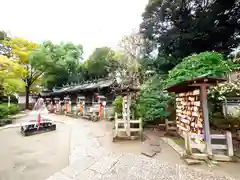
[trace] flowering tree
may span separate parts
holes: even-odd
[[[226,97],[230,95],[235,96],[240,96],[240,45],[238,48],[234,48],[232,52],[229,57],[233,58],[232,59],[229,63],[230,64],[231,72],[230,72],[228,77],[229,77],[227,82],[221,83],[216,86],[210,88],[211,97],[220,101],[224,101],[226,98]]]

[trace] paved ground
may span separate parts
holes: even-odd
[[[20,128],[14,128],[2,130],[0,132],[0,180],[42,180],[44,179],[68,165],[68,159],[70,144],[70,126],[58,123],[57,126],[58,127],[57,131],[25,137],[20,134]]]
[[[190,168],[184,165],[177,165],[169,163],[167,157],[163,160],[160,161],[155,159],[148,158],[144,156],[126,152],[126,149],[130,149],[130,151],[135,151],[134,146],[129,147],[120,145],[118,148],[113,147],[119,145],[118,143],[115,145],[109,140],[113,145],[108,144],[102,139],[112,136],[105,136],[112,132],[108,131],[107,132],[101,124],[101,122],[97,123],[81,120],[71,120],[67,117],[64,117],[65,121],[72,124],[70,154],[69,158],[71,163],[67,167],[51,176],[46,180],[100,180],[124,180],[155,180],[159,179],[164,180],[185,180],[187,179],[212,180],[216,179],[221,180],[233,179],[225,176],[215,175],[206,171]],[[51,119],[59,118],[61,117],[51,115]],[[177,159],[173,156],[169,160]],[[80,122],[82,126],[78,126]]]
[[[140,154],[142,146],[141,142],[137,141],[125,141],[113,143],[111,138],[112,128],[112,124],[104,121],[95,123],[86,120],[76,119],[64,116],[59,116],[51,114],[47,116],[53,120],[63,121],[67,124],[57,124],[57,131],[28,137],[22,137],[19,133],[19,128],[15,129],[9,129],[0,131],[0,144],[6,144],[6,146],[0,148],[0,180],[43,180],[47,178],[47,180],[106,180],[123,179],[130,180],[134,179],[143,180],[160,179],[164,180],[171,179],[177,180],[194,179],[214,180],[215,179],[223,180],[232,178],[224,177],[224,173],[217,171],[218,176],[212,174],[205,171],[195,169],[185,166],[183,161],[179,157],[172,148],[160,141],[162,152],[155,156],[156,159],[148,158]]]

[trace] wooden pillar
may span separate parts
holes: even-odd
[[[206,146],[206,151],[208,155],[212,155],[211,140],[210,129],[209,120],[209,116],[207,100],[207,86],[206,84],[202,84],[200,87],[201,93],[200,92],[201,98],[202,108],[203,112],[204,122],[204,135]]]
[[[129,109],[130,111],[129,104],[129,96],[128,94],[123,97],[123,101],[122,103],[123,109],[122,113],[124,124],[125,127],[124,127],[128,136],[130,136],[130,127],[128,126],[130,126],[129,122],[130,124],[129,119]]]
[[[125,96],[123,97],[122,106],[122,117],[126,124],[127,116],[127,109],[126,111],[127,105],[127,96]]]
[[[129,94],[131,93],[127,94],[127,132],[129,137],[131,133],[130,132],[130,116],[131,112],[130,112],[131,98],[131,94]]]

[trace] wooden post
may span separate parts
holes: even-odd
[[[69,101],[69,113],[73,112],[72,111],[72,108],[71,101]]]
[[[168,131],[168,119],[165,119],[165,129],[167,133]]]
[[[212,155],[211,140],[210,129],[209,120],[209,116],[207,100],[207,86],[206,84],[202,84],[200,87],[201,93],[200,92],[201,98],[202,106],[204,121],[204,135],[206,146],[206,150],[207,154],[211,156]]]
[[[141,117],[139,120],[140,136],[140,140],[143,141],[144,140],[143,135],[143,122]]]
[[[124,123],[125,126],[126,124],[126,118],[127,120],[126,114],[127,114],[126,110],[127,104],[126,105],[127,100],[126,102],[126,96],[123,97],[122,106],[122,116]],[[126,129],[126,126],[125,127]]]
[[[226,135],[227,149],[228,153],[227,151],[228,156],[232,157],[233,156],[234,156],[233,148],[232,137],[231,133],[232,132],[228,131],[227,130]]]
[[[185,132],[184,136],[185,142],[185,146],[186,154],[188,155],[192,155],[191,146],[190,147],[191,142],[190,133],[189,132]]]
[[[85,116],[86,112],[86,110],[85,101],[82,101],[83,112],[83,116]]]
[[[115,113],[115,124],[114,122],[115,126],[115,132],[114,137],[117,137],[118,131],[118,115],[119,114]]]
[[[131,96],[129,93],[127,96],[127,112],[126,110],[127,116],[127,120],[126,118],[127,122],[127,133],[129,137],[131,135],[130,128],[130,113],[131,115],[130,108],[131,100]]]

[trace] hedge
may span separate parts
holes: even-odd
[[[10,106],[9,108],[7,103],[3,103],[1,104],[0,105],[0,119],[2,119],[8,117],[10,115],[14,115],[20,112],[20,108],[18,104],[10,104]]]

